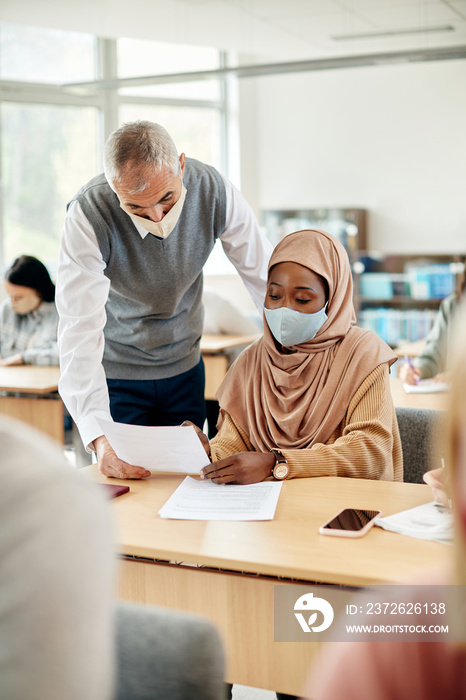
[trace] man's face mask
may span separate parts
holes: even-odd
[[[301,344],[312,340],[323,325],[327,319],[326,310],[328,302],[324,307],[315,313],[306,314],[286,307],[271,309],[264,308],[265,317],[270,330],[277,341],[284,347],[288,347]]]
[[[41,302],[41,298],[39,296],[35,291],[31,291],[31,293],[19,299],[11,300],[11,304],[13,311],[19,315],[24,315],[38,308]]]
[[[160,222],[155,222],[135,214],[128,210],[120,202],[120,207],[129,215],[132,220],[157,237],[164,239],[168,237],[175,227],[177,223],[182,210],[186,195],[187,190],[183,185],[182,187],[180,197],[170,210],[165,215]]]

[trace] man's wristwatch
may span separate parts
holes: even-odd
[[[289,475],[290,469],[287,461],[283,455],[279,450],[272,449],[271,452],[274,456],[276,461],[274,466],[272,472],[273,477],[277,480],[281,480],[285,479]]]

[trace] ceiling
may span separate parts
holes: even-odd
[[[130,0],[81,0],[75,3],[70,0],[1,0],[0,20],[11,22],[88,32],[106,37],[120,36],[218,47],[225,50],[232,50],[244,55],[243,61],[256,62],[286,61],[416,50],[431,50],[441,47],[466,46],[466,0]]]

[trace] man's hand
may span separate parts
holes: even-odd
[[[106,438],[102,435],[94,440],[94,446],[97,454],[99,469],[101,473],[108,477],[123,479],[142,479],[151,476],[151,472],[142,467],[132,465],[119,459]]]
[[[272,453],[244,452],[240,452],[213,463],[203,468],[200,473],[201,479],[209,479],[215,483],[220,484],[250,484],[260,482],[272,475],[272,471],[275,464],[275,458]]]

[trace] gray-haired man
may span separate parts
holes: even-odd
[[[149,122],[136,122],[124,125],[110,136],[105,147],[105,173],[96,177],[79,190],[69,205],[61,243],[56,301],[60,316],[59,341],[61,369],[60,392],[87,448],[96,450],[100,468],[105,475],[123,478],[143,478],[151,472],[118,459],[99,427],[98,417],[143,425],[172,425],[187,419],[202,427],[205,415],[204,392],[204,371],[199,345],[203,321],[202,294],[202,269],[218,237],[226,253],[238,271],[258,307],[264,305],[267,264],[272,249],[242,195],[212,167],[178,154],[172,139],[162,126]]]

